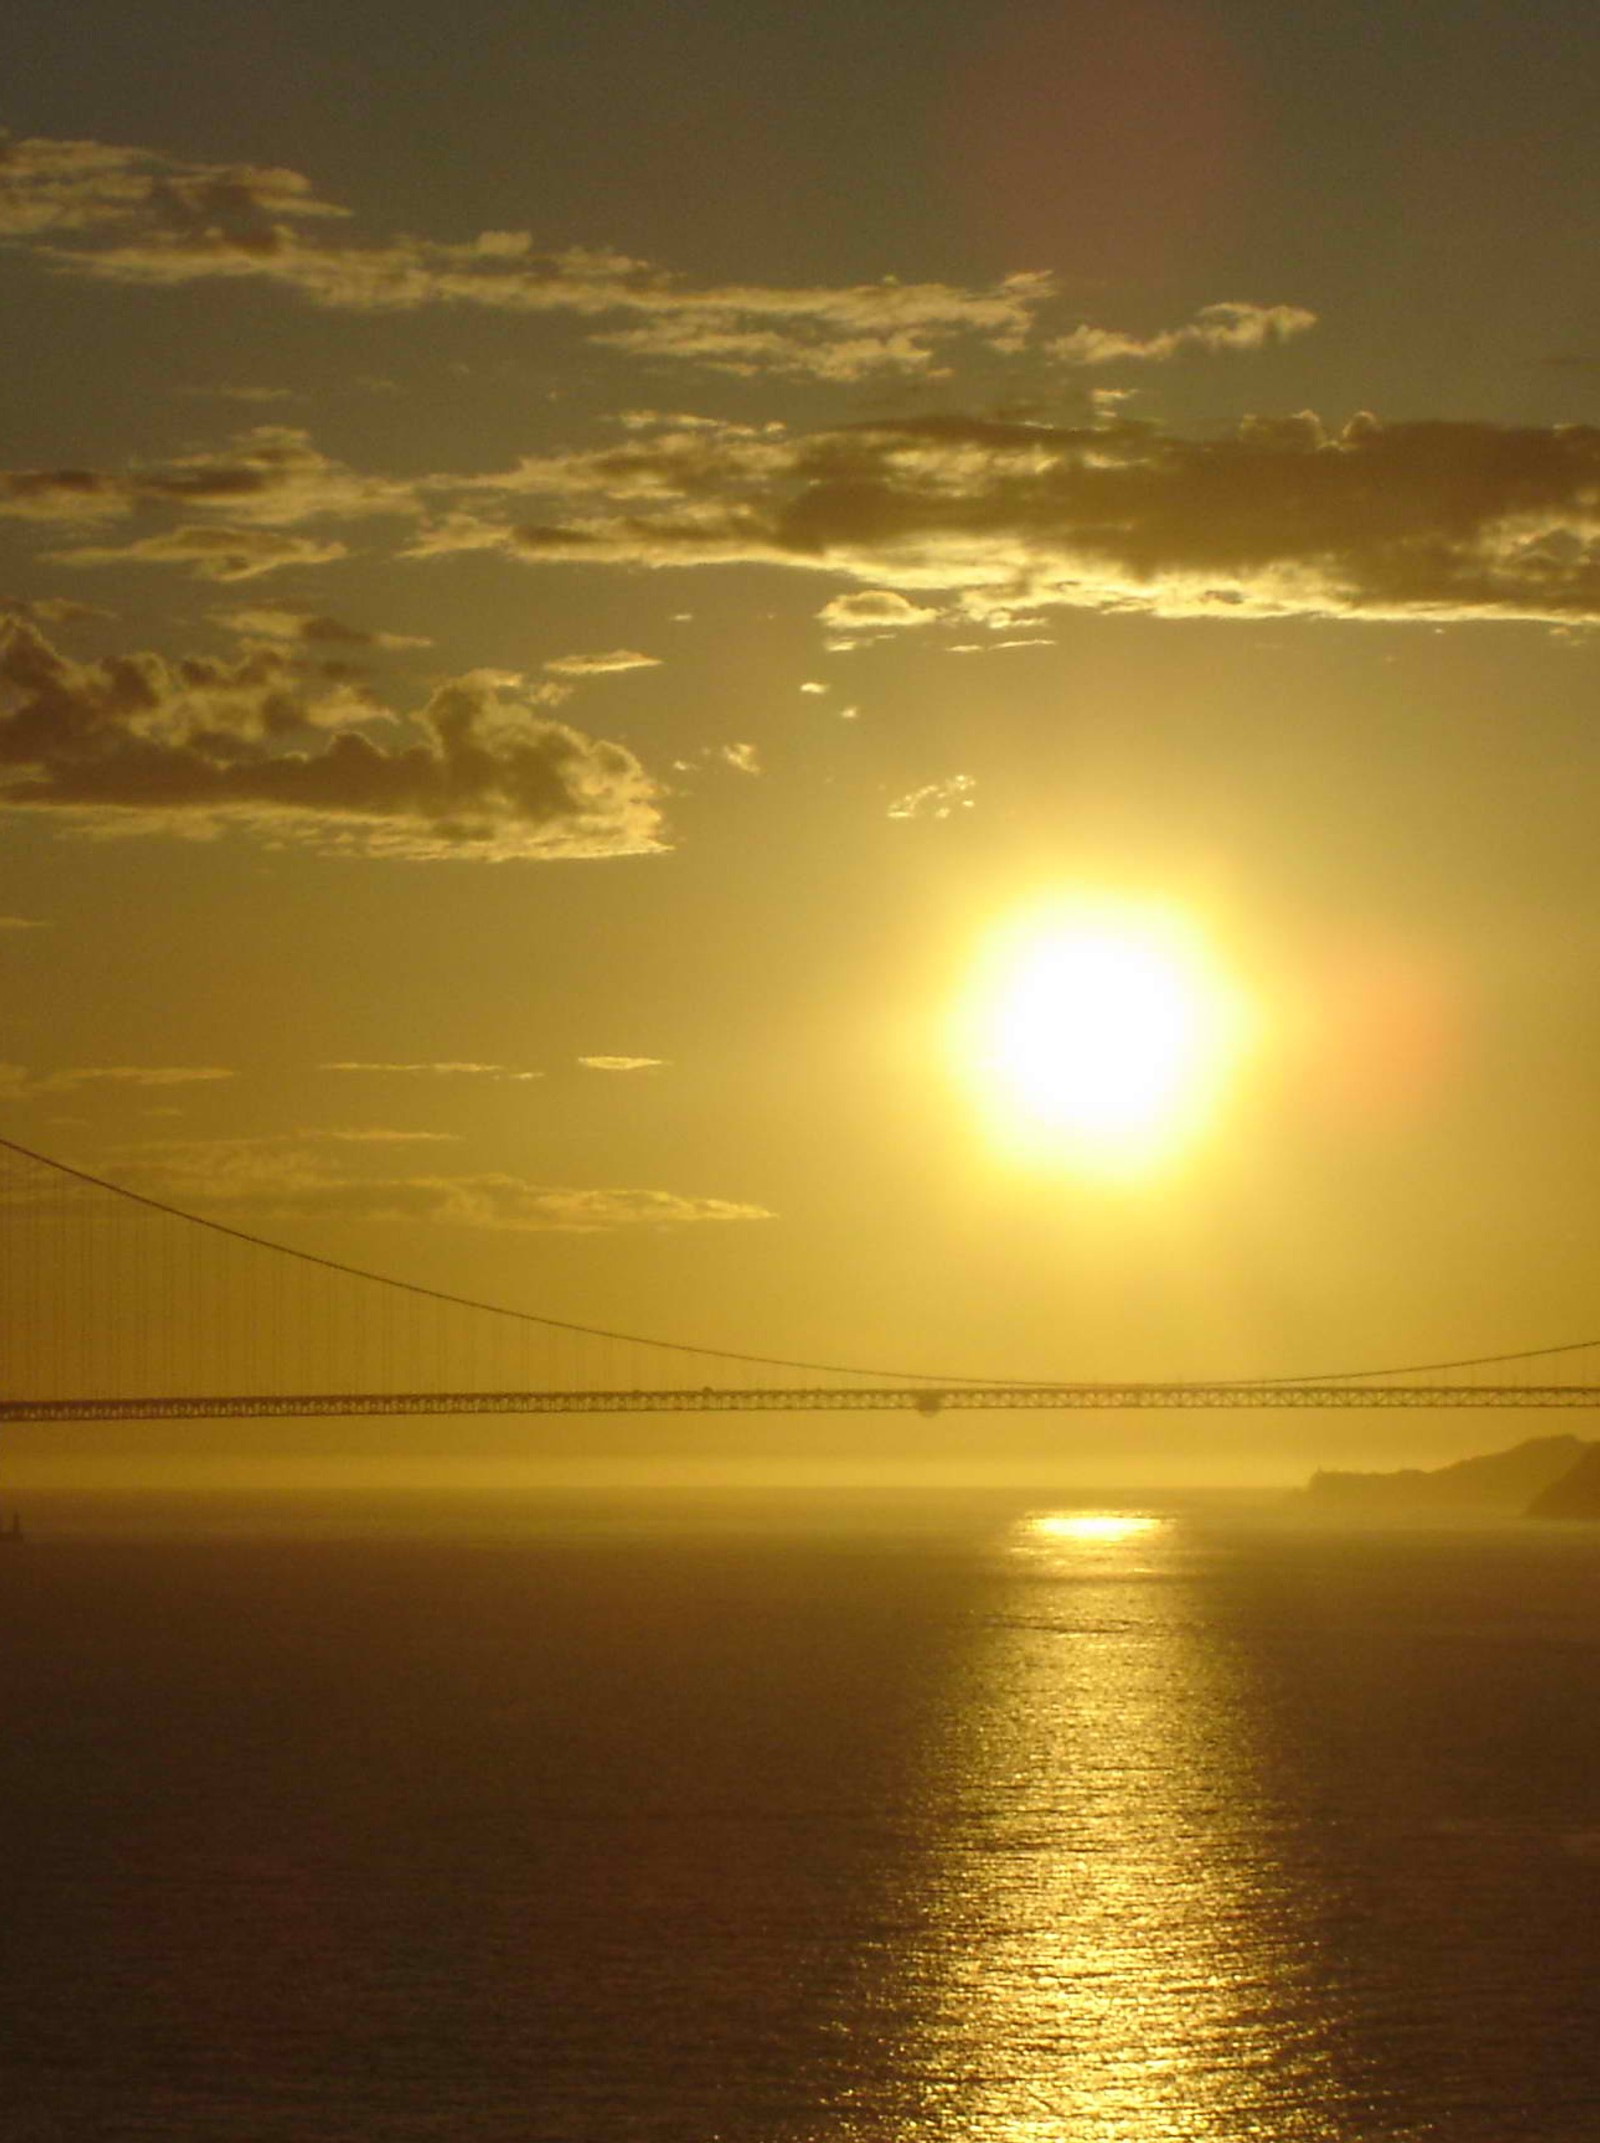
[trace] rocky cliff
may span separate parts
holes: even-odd
[[[1600,1521],[1600,1444],[1589,1444],[1572,1467],[1537,1493],[1527,1507],[1529,1517]]]

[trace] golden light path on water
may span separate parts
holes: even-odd
[[[1198,1549],[1180,1523],[1143,1511],[1037,1511],[1009,1534],[942,1759],[956,1775],[938,1900],[942,1980],[917,2065],[939,2082],[918,2130],[991,2143],[1346,2143],[1361,2132],[1332,2070],[1314,1946],[1298,1928],[1293,1882],[1274,1858],[1271,1797],[1252,1758],[1248,1691],[1194,1579]]]

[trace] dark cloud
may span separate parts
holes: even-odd
[[[96,606],[60,598],[28,599],[0,597],[0,619],[9,618],[55,627],[85,622],[108,621],[114,618],[114,612]]]
[[[619,492],[607,494],[602,457],[586,459],[564,497],[557,465],[546,465],[553,515],[523,523],[465,509],[422,531],[416,554],[491,547],[524,561],[684,567],[746,562],[788,566],[875,584],[874,596],[912,590],[954,597],[967,617],[1002,626],[1047,607],[1130,608],[1167,615],[1586,620],[1600,618],[1600,432],[1591,427],[1515,428],[1468,422],[1383,423],[1363,414],[1331,436],[1313,414],[1245,421],[1231,436],[1194,440],[1128,421],[1076,429],[953,415],[871,423],[759,444],[667,435],[652,469],[650,435],[631,442]],[[508,496],[533,488],[524,463]]]
[[[539,858],[640,853],[660,846],[656,790],[631,752],[549,719],[495,682],[473,674],[440,684],[420,711],[402,719],[362,685],[330,680],[275,648],[254,648],[236,663],[135,653],[77,665],[25,622],[0,623],[0,809],[56,812],[79,831],[214,831],[233,823],[276,838],[405,858]]]
[[[181,457],[162,464],[132,464],[119,472],[72,468],[0,471],[0,513],[19,518],[86,521],[120,518],[142,508],[226,513],[232,520],[283,526],[328,517],[349,519],[418,511],[418,494],[411,484],[361,475],[319,452],[304,429],[261,424],[236,435],[224,450]]]
[[[294,644],[309,648],[334,648],[388,651],[432,646],[427,637],[368,630],[350,625],[337,618],[286,604],[261,602],[244,609],[212,613],[213,622],[243,638]]]

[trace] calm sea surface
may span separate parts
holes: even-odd
[[[112,1534],[66,1512],[0,1558],[0,2124],[7,2143],[215,2138],[244,2143],[798,2143],[959,2138],[991,2143],[1156,2143],[1156,2139],[1592,2143],[1600,2134],[1600,1529],[1312,1529],[1266,1509],[1102,1503],[1097,1524],[1049,1499],[568,1499],[384,1526],[350,1508],[273,1532],[241,1516],[227,1535]]]

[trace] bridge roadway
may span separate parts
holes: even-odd
[[[1072,1410],[1332,1408],[1358,1409],[1569,1408],[1600,1406],[1600,1384],[1275,1383],[1267,1382],[1160,1382],[742,1388],[726,1387],[448,1392],[279,1394],[0,1400],[0,1425],[47,1422],[448,1415],[511,1415],[846,1410],[903,1411],[1068,1409]]]

